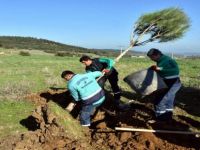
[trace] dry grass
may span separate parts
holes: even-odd
[[[30,93],[31,93],[31,88],[34,84],[30,82],[22,80],[21,82],[9,82],[5,84],[2,86],[0,86],[0,101],[1,99],[3,100],[7,99],[8,100],[18,100],[23,99],[23,97]]]

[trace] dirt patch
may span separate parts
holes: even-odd
[[[145,121],[150,117],[151,117],[153,112],[151,103],[147,103],[133,102],[129,111],[123,112],[119,112],[114,109],[112,103],[112,98],[108,99],[103,107],[98,110],[93,118],[93,121],[91,129],[85,129],[85,139],[74,139],[64,131],[62,125],[58,123],[55,116],[49,111],[48,106],[48,101],[53,101],[55,102],[64,109],[70,101],[71,99],[67,91],[55,91],[51,90],[46,92],[34,95],[30,95],[28,98],[33,101],[37,103],[38,105],[33,114],[26,119],[21,124],[25,124],[30,131],[24,134],[18,135],[11,138],[10,137],[5,139],[0,142],[0,148],[5,148],[4,146],[8,146],[6,148],[13,149],[41,149],[45,150],[56,149],[74,149],[79,150],[88,149],[88,144],[95,149],[112,149],[121,150],[134,149],[141,150],[148,149],[153,150],[158,149],[175,149],[179,150],[186,149],[200,149],[200,139],[192,135],[162,134],[155,133],[133,132],[123,132],[115,131],[113,127],[121,127],[140,128],[162,130],[189,130],[190,126],[188,126],[186,118],[180,117],[185,122],[180,122],[174,119],[173,121],[168,123],[163,123],[149,124]],[[112,115],[108,112],[113,112],[113,110],[115,115]],[[27,124],[32,124],[32,126],[28,127]],[[73,117],[78,119],[78,116]],[[75,114],[78,114],[77,110]],[[198,123],[194,124],[197,125]]]
[[[154,150],[157,149],[200,149],[200,145],[199,144],[200,140],[194,136],[193,135],[187,136],[188,135],[166,134],[156,134],[152,133],[136,132],[117,132],[111,129],[111,127],[116,126],[121,127],[138,128],[153,129],[162,130],[160,129],[167,130],[188,130],[188,126],[176,122],[175,120],[170,124],[163,123],[150,125],[146,124],[141,115],[134,110],[130,110],[129,112],[122,113],[115,117],[108,119],[109,120],[104,119],[105,122],[99,123],[96,127],[99,128],[99,124],[108,124],[112,125],[110,127],[102,128],[98,132],[98,130],[93,131],[91,135],[93,145],[97,145],[100,149],[101,145],[105,145],[112,149],[143,149],[141,150],[148,149]],[[110,122],[116,123],[115,125]],[[107,131],[110,129],[111,131]]]
[[[0,142],[0,149],[29,149],[46,150],[57,149],[61,150],[72,149],[82,150],[83,149],[87,149],[88,145],[86,140],[80,139],[75,139],[66,133],[64,129],[61,124],[59,124],[56,120],[56,116],[52,113],[50,112],[47,104],[38,106],[37,107],[33,112],[32,115],[27,118],[25,123],[22,125],[28,125],[27,128],[32,131],[13,137],[8,137]]]

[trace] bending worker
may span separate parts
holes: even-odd
[[[179,69],[178,65],[175,60],[163,54],[162,53],[160,50],[153,48],[148,51],[147,56],[151,58],[150,59],[156,62],[158,64],[156,65],[151,66],[151,69],[155,71],[162,77],[168,88],[167,92],[159,96],[160,97],[156,100],[155,107],[155,114],[156,120],[149,121],[149,123],[157,121],[167,121],[172,119],[174,103],[175,96],[178,90],[180,89],[181,85],[180,79],[179,76]]]
[[[105,100],[105,96],[104,91],[99,85],[95,79],[100,76],[103,75],[101,72],[97,71],[84,74],[76,74],[71,71],[67,70],[62,72],[61,77],[65,79],[68,83],[67,87],[68,89],[75,101],[81,101],[80,121],[82,126],[90,126],[91,124],[90,118],[91,116],[94,112],[96,107],[100,106],[103,102]],[[75,105],[75,102],[68,104],[67,110],[71,111]]]

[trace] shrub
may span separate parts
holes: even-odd
[[[35,84],[28,81],[22,80],[22,81],[18,83],[16,82],[9,82],[4,85],[1,85],[0,88],[0,100],[3,99],[18,100],[23,99],[23,97],[30,93],[31,93],[31,87]]]
[[[56,51],[55,56],[59,56],[62,57],[66,56],[66,53],[62,52],[57,52]]]
[[[30,56],[31,54],[29,52],[25,51],[21,51],[20,50],[19,55],[24,56]]]

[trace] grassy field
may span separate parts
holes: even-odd
[[[29,103],[25,101],[20,101],[16,103],[17,102],[11,101],[1,101],[0,108],[0,137],[5,136],[11,134],[16,134],[20,132],[26,131],[27,129],[20,125],[19,122],[20,120],[25,118],[30,115],[31,111],[34,107],[33,104]]]
[[[71,70],[77,73],[84,73],[84,67],[79,61],[79,57],[61,57],[50,54],[35,51],[31,51],[31,56],[24,56],[18,55],[19,51],[10,51],[2,49],[0,51],[4,52],[4,54],[0,56],[0,101],[0,136],[3,136],[17,132],[25,131],[25,128],[19,124],[20,120],[26,118],[33,108],[33,104],[23,101],[23,97],[28,94],[40,92],[45,91],[51,87],[57,87],[62,88],[66,87],[66,83],[61,79],[60,75],[63,70]],[[123,82],[123,78],[130,73],[146,68],[155,63],[146,58],[124,58],[119,61],[116,65],[116,67],[119,72],[119,83],[122,89],[132,92],[132,90]],[[177,61],[180,67],[181,73],[181,78],[184,86],[200,87],[200,72],[199,74],[200,66],[200,59],[178,59]]]

